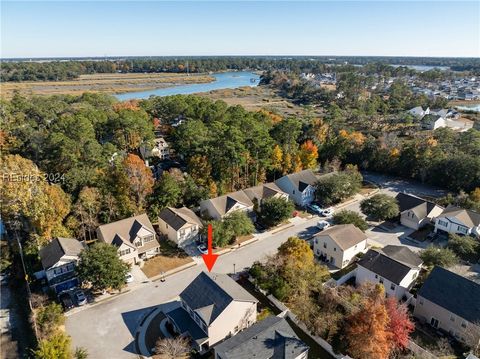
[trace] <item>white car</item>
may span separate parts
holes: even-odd
[[[326,208],[328,209],[324,209],[321,214],[322,214],[322,216],[326,217],[330,217],[332,216],[334,212],[333,208]]]
[[[329,227],[330,227],[330,223],[326,221],[319,221],[317,224],[317,228],[320,228],[318,229],[323,230]]]
[[[129,272],[125,275],[125,279],[126,283],[130,283],[134,281],[134,279],[133,275]]]
[[[197,246],[197,248],[201,254],[208,254],[208,250],[206,245],[205,244],[201,244]]]

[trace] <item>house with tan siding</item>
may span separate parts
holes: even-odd
[[[367,236],[358,228],[352,224],[344,224],[340,225],[336,225],[321,232],[314,237],[314,254],[322,260],[338,268],[343,268],[348,265],[353,258],[359,253],[366,251],[367,247]]]
[[[471,346],[480,344],[480,284],[446,269],[437,266],[431,272],[418,292],[414,312],[414,316],[422,321],[427,323],[436,329],[440,329],[447,332],[458,340]]]
[[[254,324],[257,316],[257,299],[248,292],[227,275],[203,272],[193,280],[179,296],[181,306],[166,313],[169,322],[173,327],[176,333],[190,338],[195,349],[200,352],[206,352],[213,346],[228,337],[232,336]]]
[[[130,264],[140,264],[143,259],[147,259],[157,255],[160,251],[160,246],[157,240],[155,231],[151,223],[146,214],[136,216],[99,226],[96,231],[98,239],[108,244],[114,245],[117,249],[119,257],[124,261]]]
[[[400,214],[400,221],[403,226],[417,230],[428,224],[433,222],[437,216],[438,216],[443,212],[444,208],[434,203],[413,195],[404,193],[398,193],[396,197],[399,206]]]
[[[203,224],[199,217],[191,210],[185,207],[177,208],[167,207],[160,212],[158,222],[160,232],[166,236],[171,241],[181,247],[183,247],[191,243],[197,239],[200,230],[203,226]]]

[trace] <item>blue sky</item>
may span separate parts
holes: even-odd
[[[36,1],[32,2],[16,1],[8,2],[1,0],[1,57],[123,56],[148,55],[154,56],[181,55],[363,55],[480,57],[480,2],[435,1],[371,1],[334,1],[283,2],[270,1],[254,2],[218,1],[210,2],[118,1],[88,2],[56,1],[52,2]]]

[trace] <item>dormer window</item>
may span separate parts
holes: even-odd
[[[142,245],[142,240],[140,239],[138,239],[134,241],[134,245],[137,247],[141,247]]]

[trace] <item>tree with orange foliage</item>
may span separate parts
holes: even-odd
[[[402,350],[406,348],[408,344],[410,334],[415,328],[414,324],[411,320],[408,313],[407,307],[403,304],[399,304],[395,297],[386,298],[385,305],[389,319],[387,330],[390,332],[390,345],[392,350]]]
[[[304,169],[312,169],[316,167],[317,166],[318,152],[318,147],[310,140],[306,140],[300,147],[299,155],[301,160],[302,165]]]
[[[356,359],[388,359],[390,352],[390,332],[387,330],[389,321],[388,314],[384,304],[384,291],[382,286],[376,286],[374,292],[369,296],[363,299],[358,309],[347,318],[346,332],[345,337],[348,343],[347,350],[349,355]]]
[[[147,167],[143,161],[139,156],[132,154],[128,154],[128,155],[123,162],[123,166],[126,174],[129,178],[130,190],[136,202],[137,212],[145,211],[146,197],[153,192],[153,187],[154,181],[151,170]]]

